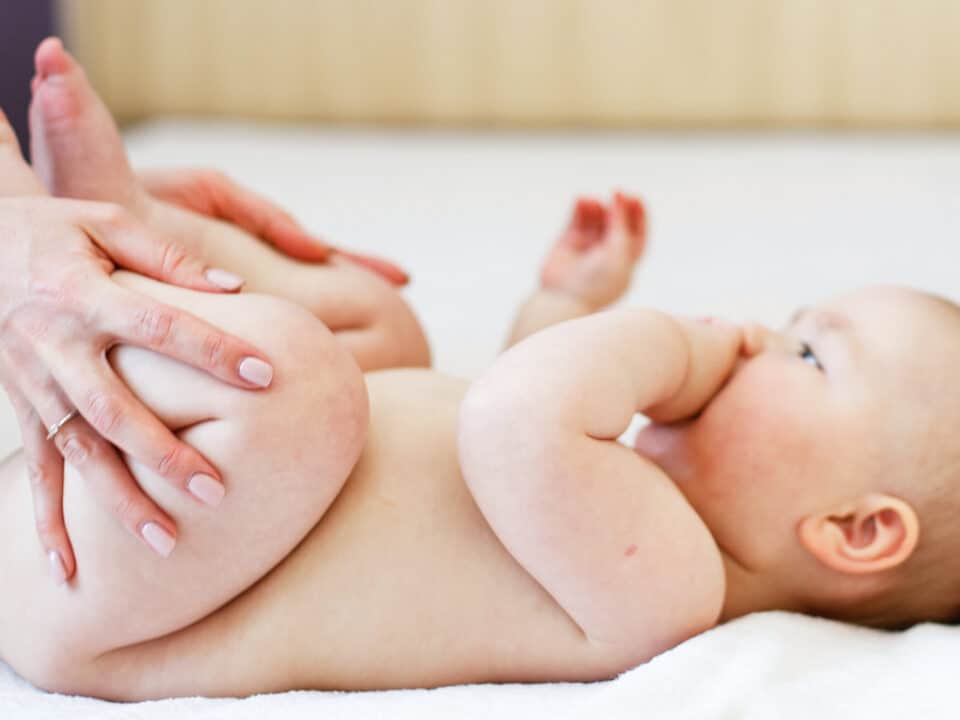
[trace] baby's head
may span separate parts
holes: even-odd
[[[730,379],[696,420],[662,430],[656,445],[660,461],[712,531],[736,582],[749,597],[727,598],[744,608],[777,606],[883,627],[902,627],[922,620],[953,621],[960,619],[960,308],[944,299],[904,288],[883,287],[861,290],[802,311],[780,332],[748,325],[741,359]]]

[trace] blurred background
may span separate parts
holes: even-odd
[[[23,132],[34,46],[49,31],[60,33],[120,122],[134,166],[213,166],[289,208],[307,227],[344,246],[393,258],[413,274],[406,296],[426,326],[439,370],[474,376],[496,355],[517,305],[536,283],[539,264],[580,193],[606,198],[616,187],[640,194],[647,204],[652,227],[649,247],[627,301],[680,312],[782,323],[794,308],[871,282],[907,284],[956,298],[960,250],[960,2],[954,0],[254,0],[0,0],[0,103]]]
[[[118,118],[127,121],[168,114],[317,122],[435,126],[678,128],[729,127],[956,128],[960,123],[960,42],[960,4],[954,0],[373,0],[69,0],[3,0],[0,51],[4,62],[2,102],[20,122],[24,98],[23,69],[37,40],[54,28],[61,31]]]

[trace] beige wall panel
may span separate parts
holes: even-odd
[[[200,114],[344,122],[551,126],[777,126],[960,127],[960,0],[273,0],[62,0],[67,37],[114,111],[126,119],[159,113]]]

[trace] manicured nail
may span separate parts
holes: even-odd
[[[256,358],[251,357],[247,357],[240,362],[238,370],[240,376],[249,382],[261,387],[266,387],[270,385],[273,375],[273,370],[272,366],[265,362]]]
[[[190,479],[187,484],[188,490],[196,497],[203,502],[213,507],[217,507],[220,503],[225,493],[225,489],[224,485],[211,476],[203,473],[195,473]]]
[[[228,271],[217,268],[211,268],[205,271],[205,278],[212,284],[225,290],[231,291],[239,289],[244,285],[245,281],[242,277]]]
[[[174,548],[176,540],[164,529],[155,523],[150,522],[144,524],[141,530],[141,533],[144,539],[151,547],[156,552],[164,558],[168,557]]]
[[[48,553],[48,557],[51,573],[57,585],[63,585],[66,581],[66,570],[62,559],[60,553],[54,550],[50,550]]]

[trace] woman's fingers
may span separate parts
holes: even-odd
[[[401,286],[409,283],[409,275],[395,264],[380,258],[334,248],[321,239],[305,231],[290,214],[266,198],[236,183],[222,173],[211,170],[171,170],[140,173],[140,177],[149,192],[158,198],[202,214],[230,222],[276,247],[290,257],[311,262],[324,262],[335,253],[379,275],[394,285]]]
[[[308,233],[284,210],[264,197],[238,184],[218,171],[197,169],[154,171],[141,173],[140,177],[149,192],[157,198],[208,216],[222,219],[238,226],[293,257],[312,262],[323,262],[330,256],[331,248],[323,240]]]
[[[51,451],[74,467],[93,490],[99,502],[113,512],[127,529],[161,555],[169,555],[176,541],[176,524],[141,489],[112,445],[97,433],[81,415],[65,421],[51,440],[47,438],[47,428],[64,420],[75,406],[38,361],[25,365],[20,361],[12,368],[22,380],[18,412],[22,415],[27,412],[37,418],[35,427],[24,433],[25,450],[37,449],[47,465],[35,467],[41,474],[36,480],[31,469],[35,508],[41,535],[57,545],[51,549],[70,552],[63,555],[65,577],[69,578],[77,567],[63,520],[63,499],[62,462],[52,456]],[[60,470],[59,481],[53,481],[42,475],[56,461]],[[57,562],[48,555],[55,578],[59,580]],[[50,522],[49,527],[40,527],[41,522]],[[63,539],[58,534],[60,527],[63,531]]]
[[[199,258],[193,255],[182,245],[168,238],[160,237],[126,210],[118,205],[86,203],[87,208],[77,224],[91,240],[106,253],[115,264],[168,283],[197,290],[218,292],[239,290],[244,283],[242,278],[228,271],[218,268],[210,268]]]
[[[24,455],[33,502],[37,534],[48,560],[52,577],[57,584],[64,584],[74,573],[76,565],[71,543],[65,527],[62,505],[63,491],[63,459],[57,447],[46,439],[46,431],[40,419],[19,390],[7,386],[7,392],[16,410],[22,438]]]
[[[76,417],[63,426],[53,440],[66,461],[76,469],[101,503],[111,511],[126,529],[160,555],[167,558],[175,546],[177,534],[175,523],[145,494],[132,476],[126,464],[122,461],[115,448],[107,442],[81,417]]]
[[[218,505],[224,494],[223,484],[216,469],[192,447],[179,439],[137,399],[129,389],[115,374],[107,361],[87,357],[80,353],[65,358],[64,362],[54,369],[54,376],[68,398],[99,437],[104,438],[174,486],[191,493],[197,501],[213,506]]]
[[[379,275],[395,286],[402,286],[407,284],[410,279],[409,274],[391,262],[375,257],[334,248],[332,252]]]
[[[246,389],[265,388],[272,382],[273,368],[255,347],[178,308],[166,305],[144,295],[123,288],[108,280],[98,294],[99,300],[92,323],[96,330],[114,339],[133,345],[147,348],[200,369],[226,382]]]

